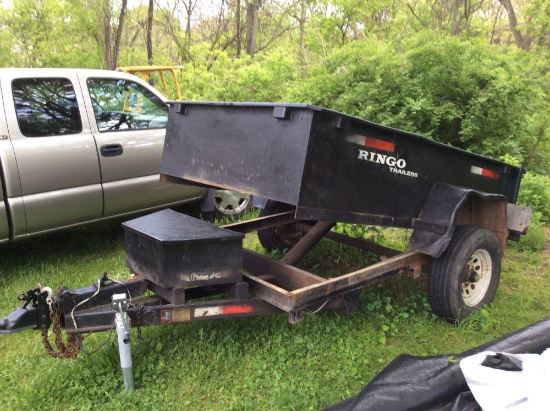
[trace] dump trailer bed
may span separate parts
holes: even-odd
[[[418,218],[434,185],[443,184],[463,187],[484,193],[500,195],[509,203],[515,203],[522,172],[521,168],[445,145],[418,135],[394,129],[315,106],[293,104],[249,103],[175,102],[170,113],[161,170],[162,179],[169,181],[175,179],[245,192],[296,206],[296,218],[307,220],[322,220],[386,226],[411,227],[414,219]]]

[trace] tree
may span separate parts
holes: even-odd
[[[429,28],[433,30],[444,31],[452,35],[459,35],[469,29],[475,16],[483,7],[487,0],[455,0],[441,1],[437,0],[417,1],[407,0],[405,3],[413,17],[418,20],[424,28]]]
[[[152,32],[153,25],[154,7],[154,0],[149,0],[147,26],[146,44],[147,46],[147,59],[149,65],[153,65],[153,55]]]
[[[507,13],[510,27],[510,29],[514,37],[516,45],[520,48],[527,51],[531,48],[531,42],[530,29],[527,29],[525,33],[521,32],[518,27],[518,23],[515,10],[511,0],[498,0],[504,7]]]
[[[246,35],[246,50],[247,54],[251,56],[255,54],[256,50],[256,46],[259,28],[259,14],[260,8],[262,4],[262,0],[245,0],[246,8],[246,22],[247,26]]]
[[[117,67],[121,44],[121,40],[127,8],[127,0],[123,0],[120,7],[116,24],[113,26],[113,15],[115,12],[114,5],[112,0],[103,0],[99,5],[100,9],[102,34],[102,44],[101,44],[104,54],[104,63],[107,69],[114,69]]]

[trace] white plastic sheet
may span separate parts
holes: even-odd
[[[550,348],[540,354],[517,354],[501,353],[509,357],[518,359],[522,361],[522,371],[506,371],[487,367],[480,364],[489,355],[496,355],[494,351],[486,351],[464,358],[459,364],[468,385],[477,401],[484,411],[500,411],[504,410],[525,411],[538,411],[550,408]]]

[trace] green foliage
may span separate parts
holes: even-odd
[[[232,59],[224,52],[209,50],[204,43],[198,46],[191,48],[192,64],[185,67],[181,77],[181,82],[185,98],[220,101],[281,101],[287,83],[296,77],[296,63],[291,55],[284,54],[276,51],[251,58],[247,56],[237,59]]]
[[[539,252],[543,250],[547,243],[546,226],[547,228],[548,224],[541,221],[541,213],[537,212],[534,212],[529,229],[526,235],[520,239],[520,241],[514,245],[515,247],[525,251],[535,252]]]
[[[8,42],[2,41],[7,53],[3,55],[1,66],[30,67],[74,67],[95,68],[101,64],[101,55],[96,43],[87,36],[86,26],[92,16],[81,1],[69,0],[60,1],[54,0],[43,0],[39,2],[31,0],[13,0],[10,8],[0,8],[0,25],[2,29],[1,39]],[[98,24],[98,20],[94,17],[92,25]]]
[[[525,140],[531,141],[527,129],[530,110],[544,97],[539,85],[530,83],[519,76],[521,71],[513,55],[504,55],[501,50],[482,41],[470,40],[429,32],[422,32],[393,47],[387,43],[368,40],[355,42],[337,49],[322,65],[310,70],[308,77],[288,94],[289,99],[320,105],[380,123],[418,133],[445,143],[491,156],[496,156],[508,153],[522,159],[526,150],[520,143]]]
[[[524,176],[522,180],[518,197],[518,204],[526,205],[532,208],[534,212],[538,213],[540,222],[547,225],[550,224],[550,176],[546,176],[538,175],[533,173],[527,172]]]
[[[468,331],[483,332],[487,332],[493,329],[497,328],[501,325],[501,321],[498,315],[498,308],[491,305],[487,305],[475,311],[469,316],[460,322],[458,325],[462,330]]]

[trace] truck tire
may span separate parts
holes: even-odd
[[[450,243],[442,255],[431,262],[428,272],[427,285],[428,298],[432,311],[442,318],[452,322],[461,320],[465,318],[482,305],[490,303],[494,297],[499,283],[501,267],[501,258],[499,244],[494,234],[489,230],[471,226],[457,226]]]
[[[298,242],[301,237],[297,232],[295,225],[291,224],[262,229],[257,232],[259,241],[266,251],[270,252],[277,249],[281,250],[290,249]],[[265,206],[259,213],[259,217],[263,217],[294,210],[295,206],[273,200],[268,200]]]

